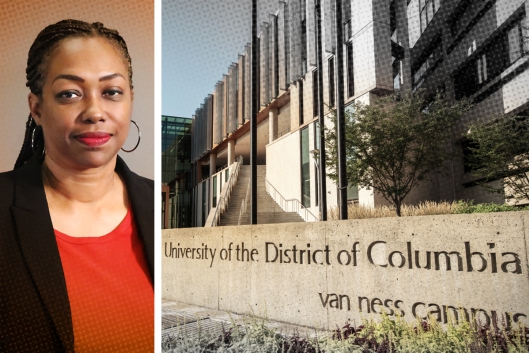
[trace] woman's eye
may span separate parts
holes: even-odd
[[[70,99],[80,97],[80,95],[78,92],[72,91],[63,91],[65,92],[61,92],[56,96],[59,98],[63,98]]]
[[[104,94],[109,97],[116,97],[121,95],[124,93],[120,90],[114,89],[109,89],[105,91]]]

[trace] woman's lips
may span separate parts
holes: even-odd
[[[87,132],[89,133],[84,133],[76,135],[74,137],[83,144],[90,147],[96,147],[100,146],[104,144],[111,138],[111,134],[102,132]]]

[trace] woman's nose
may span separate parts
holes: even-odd
[[[100,121],[104,121],[106,119],[104,110],[102,104],[101,99],[97,97],[89,96],[85,96],[86,103],[85,108],[83,112],[82,119],[83,122],[90,123],[94,124]]]

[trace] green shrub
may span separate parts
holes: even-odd
[[[500,353],[529,352],[529,329],[523,326],[507,330],[504,325],[495,324],[491,327],[485,327],[477,323],[464,321],[457,324],[450,322],[443,327],[433,319],[408,323],[402,318],[393,318],[383,315],[381,321],[364,320],[363,325],[356,328],[348,323],[342,328],[338,328],[330,334],[325,333],[315,337],[301,337],[297,334],[291,335],[284,335],[268,327],[266,321],[254,319],[248,325],[240,326],[234,325],[217,337],[210,335],[200,335],[192,339],[184,336],[174,337],[163,337],[162,342],[162,350],[168,353],[209,352],[232,353],[332,353],[336,352],[345,353],[446,353]]]
[[[529,210],[529,206],[522,207],[518,206],[513,206],[505,204],[500,205],[492,203],[474,204],[472,200],[468,201],[459,201],[454,204],[453,208],[452,213],[457,214],[483,213],[497,212],[518,211],[525,210]]]

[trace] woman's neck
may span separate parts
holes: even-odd
[[[63,198],[63,201],[67,201],[85,203],[96,203],[102,200],[106,197],[114,192],[120,180],[114,170],[116,163],[109,163],[103,166],[97,168],[81,169],[76,169],[61,165],[50,158],[46,158],[42,169],[44,185],[48,192],[52,192],[56,197]]]

